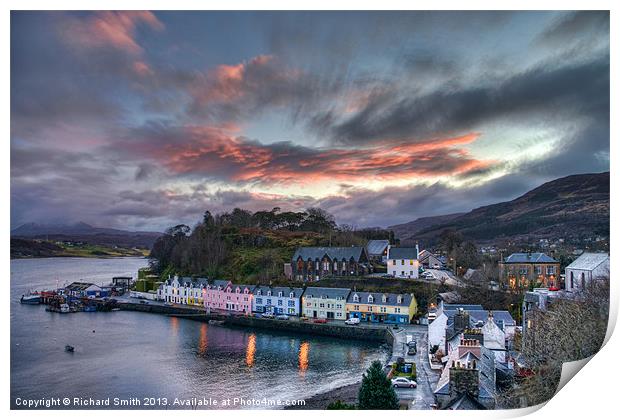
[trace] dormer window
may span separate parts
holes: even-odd
[[[278,293],[278,297],[283,297],[283,293],[281,291]]]
[[[382,296],[382,302],[385,303],[387,302],[387,297],[384,293]]]
[[[359,297],[356,293],[353,297],[353,301],[355,302],[359,302]]]
[[[235,290],[235,293],[238,293],[236,294],[240,293],[241,290],[238,286]]]
[[[267,291],[267,296],[271,296],[272,294],[271,290]]]
[[[372,295],[369,295],[368,298],[368,303],[373,303],[374,301],[374,299]]]
[[[398,304],[402,303],[402,297],[403,296],[399,295],[397,297],[397,303],[400,303]]]
[[[262,291],[259,289],[256,294],[257,296],[261,296],[262,295]]]
[[[294,292],[291,292],[289,295],[290,298],[294,298]]]

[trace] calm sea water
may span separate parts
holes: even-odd
[[[373,360],[387,360],[387,351],[376,345],[352,341],[230,328],[160,315],[132,312],[58,314],[45,312],[43,305],[21,305],[18,298],[29,290],[47,289],[81,279],[97,283],[107,282],[115,275],[136,275],[138,268],[146,265],[146,260],[138,258],[106,259],[54,258],[11,260],[11,405],[16,409],[15,399],[64,398],[139,398],[167,398],[169,404],[176,398],[185,399],[194,398],[220,400],[227,398],[258,399],[302,399],[358,380]],[[75,353],[64,352],[67,343],[75,347]],[[245,407],[237,405],[229,408],[264,408],[260,406]]]

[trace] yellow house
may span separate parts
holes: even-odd
[[[346,320],[346,313],[345,309],[347,298],[351,289],[336,288],[307,287],[302,297],[302,315],[311,318],[320,318],[342,320]]]
[[[347,318],[358,318],[363,322],[406,324],[410,324],[417,311],[417,302],[413,294],[373,293],[355,291],[350,293],[346,305]]]

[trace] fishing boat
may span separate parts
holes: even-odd
[[[32,294],[30,293],[26,295],[22,295],[20,299],[20,303],[25,304],[37,305],[41,303],[41,296],[38,294]]]

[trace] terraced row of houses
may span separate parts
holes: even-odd
[[[208,311],[231,313],[249,315],[253,313],[296,316],[321,319],[345,320],[349,318],[358,318],[363,322],[401,324],[410,323],[418,310],[417,302],[413,294],[376,293],[360,292],[346,288],[311,287],[299,288],[236,284],[226,280],[214,280],[210,281],[205,278],[193,278],[175,276],[162,284],[157,291],[157,299],[170,303],[204,307]]]

